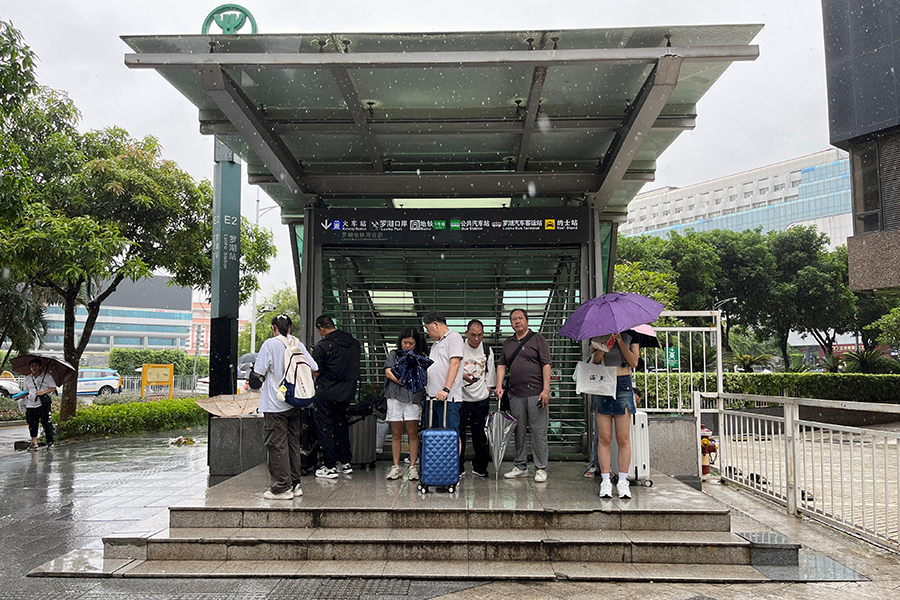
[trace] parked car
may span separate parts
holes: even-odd
[[[2,378],[0,381],[0,397],[9,398],[21,391],[19,386],[16,381],[12,379]]]
[[[88,368],[79,371],[77,383],[77,395],[106,395],[116,393],[121,393],[123,386],[123,381],[117,371],[110,369],[92,368]]]

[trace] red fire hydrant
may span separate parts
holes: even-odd
[[[701,480],[709,480],[711,475],[711,464],[715,459],[714,455],[717,450],[717,445],[715,440],[711,439],[712,432],[701,424],[701,429],[700,433],[701,437],[700,443],[701,449]]]

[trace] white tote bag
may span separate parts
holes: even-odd
[[[574,372],[573,379],[576,383],[576,393],[591,394],[616,398],[617,381],[617,368],[613,366],[609,367],[602,364],[594,364],[590,362],[579,362],[576,367]]]

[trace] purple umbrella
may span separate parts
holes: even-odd
[[[569,318],[559,331],[559,335],[578,340],[583,340],[598,336],[619,333],[639,325],[656,321],[665,306],[640,294],[621,292],[614,292],[596,297],[581,304]]]

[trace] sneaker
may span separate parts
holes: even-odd
[[[390,470],[385,479],[392,480],[396,480],[400,478],[402,474],[401,468],[397,465],[392,465]]]
[[[612,498],[612,484],[611,480],[607,479],[601,482],[599,494],[599,498]]]
[[[294,486],[292,490],[293,496],[295,498],[300,497],[304,494],[303,493],[300,482]]]
[[[51,450],[54,445],[54,442],[50,441],[52,442],[47,442],[46,447],[47,450]]]
[[[408,472],[408,480],[413,481],[419,480],[419,470],[417,465],[410,465]]]
[[[480,478],[486,478],[489,476],[488,475],[487,471],[481,472],[474,470],[473,469],[472,473],[476,476]]]
[[[341,464],[337,467],[340,473],[345,474],[352,474],[353,472],[352,463],[347,462],[349,463],[345,463]]]
[[[504,474],[504,478],[508,479],[512,479],[522,477],[527,477],[528,473],[527,469],[522,469],[515,467],[508,472]]]
[[[264,499],[277,500],[290,500],[294,498],[294,494],[292,490],[289,489],[280,493],[274,493],[270,490],[265,491],[263,495]]]
[[[338,469],[331,467],[323,466],[316,471],[315,475],[320,478],[331,479],[335,479],[339,477]]]
[[[597,472],[597,468],[595,466],[591,466],[586,469],[586,470],[583,475],[584,478],[591,478],[595,477]]]
[[[630,499],[631,497],[630,487],[629,483],[627,479],[620,479],[617,485],[618,498],[623,499]]]
[[[28,452],[36,452],[39,450],[39,446],[35,444],[33,444],[28,447]]]
[[[543,469],[537,469],[534,480],[537,483],[542,483],[546,482],[548,477],[547,472]]]

